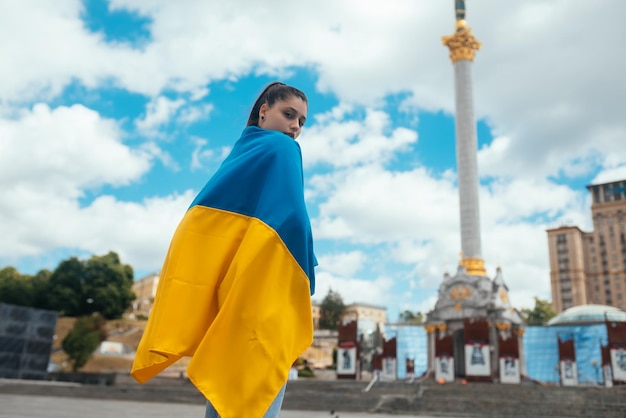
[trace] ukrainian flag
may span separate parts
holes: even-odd
[[[187,369],[189,378],[213,405],[222,417],[262,417],[286,380],[290,366],[312,341],[311,295],[314,291],[314,256],[310,224],[303,196],[302,156],[298,143],[284,134],[255,127],[247,127],[230,154],[194,201],[177,228],[163,266],[154,305],[136,355],[131,373],[137,381],[144,383],[185,355],[192,358]]]

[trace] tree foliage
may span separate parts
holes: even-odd
[[[112,251],[103,256],[92,256],[88,261],[82,261],[75,257],[62,261],[53,272],[42,270],[33,276],[21,275],[13,266],[0,270],[0,302],[8,303],[36,308],[55,310],[65,316],[83,316],[98,312],[108,319],[118,319],[130,306],[135,297],[132,288],[134,275],[132,267],[121,263],[118,255]]]
[[[543,325],[556,315],[552,307],[551,302],[535,297],[535,305],[533,309],[521,309],[522,316],[524,320],[527,325]]]
[[[409,310],[406,310],[399,314],[399,318],[400,322],[406,323],[409,324],[420,325],[423,323],[424,317],[423,319],[423,314],[420,312],[413,313],[413,312]]]
[[[322,329],[327,329],[336,330],[342,315],[345,309],[345,305],[340,294],[330,289],[320,304],[320,316],[319,327]]]
[[[73,329],[68,334],[62,342],[63,351],[67,354],[72,364],[72,370],[75,372],[84,366],[91,357],[101,342],[105,340],[107,336],[104,326],[105,322],[102,316],[98,314],[95,314],[78,318]]]
[[[9,303],[25,306],[29,306],[32,304],[33,296],[33,290],[30,282],[13,267],[6,267],[0,271],[0,302]]]
[[[118,256],[115,252],[110,252],[104,256],[94,256],[86,262],[85,275],[83,286],[83,292],[86,305],[83,310],[86,313],[100,312],[106,319],[112,319],[120,317],[136,297],[132,291],[133,277],[133,271],[130,266],[121,264]]]

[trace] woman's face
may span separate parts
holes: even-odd
[[[271,107],[266,104],[262,105],[259,111],[259,122],[258,126],[263,129],[279,131],[295,139],[300,135],[302,127],[305,122],[308,109],[308,104],[298,97],[293,96],[285,100],[276,101]]]

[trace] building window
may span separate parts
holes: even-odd
[[[603,194],[604,202],[608,202],[611,201],[612,189],[611,185],[604,185],[603,188]]]
[[[557,243],[566,243],[566,235],[564,234],[558,234],[557,237]]]
[[[593,198],[595,203],[600,203],[600,191],[598,186],[592,188],[593,194]]]

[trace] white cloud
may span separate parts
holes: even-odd
[[[208,142],[207,140],[200,138],[192,138],[192,140],[195,144],[195,147],[192,153],[191,164],[191,169],[193,170],[202,169],[204,166],[203,161],[212,158],[214,155],[214,151],[211,149],[207,149],[205,148]]]
[[[159,134],[158,129],[164,125],[170,122],[171,118],[175,115],[178,109],[185,103],[183,99],[172,100],[163,96],[158,96],[146,105],[146,110],[143,118],[137,119],[135,122],[137,129],[145,135],[154,136]]]
[[[351,252],[340,253],[336,253],[329,255],[319,257],[318,261],[321,270],[325,271],[331,274],[335,274],[341,276],[353,276],[363,268],[366,260],[366,255],[360,251],[349,251]]]
[[[390,5],[372,1],[359,2],[358,9],[349,1],[323,1],[270,8],[266,3],[187,1],[184,6],[165,0],[115,0],[110,3],[111,10],[135,12],[149,19],[150,41],[137,51],[124,44],[106,43],[102,34],[88,33],[80,19],[82,4],[77,0],[54,2],[34,1],[14,3],[0,15],[0,36],[7,39],[20,39],[20,43],[4,43],[0,48],[5,63],[0,70],[0,96],[5,100],[27,100],[39,97],[52,97],[74,80],[91,87],[112,82],[123,88],[155,97],[165,90],[191,93],[193,98],[202,97],[211,80],[235,79],[255,71],[277,74],[299,65],[315,67],[319,76],[318,89],[334,93],[342,102],[375,104],[388,93],[410,92],[411,102],[423,109],[453,111],[452,67],[439,37],[453,32],[453,6],[444,2],[399,0]],[[626,57],[617,53],[626,34],[621,18],[626,12],[626,3],[618,0],[581,1],[564,7],[560,1],[532,0],[511,3],[494,0],[477,0],[468,5],[468,21],[483,45],[474,62],[474,92],[478,117],[487,117],[499,136],[506,135],[511,142],[502,156],[509,164],[500,164],[501,174],[514,176],[521,172],[536,176],[556,175],[559,169],[575,177],[594,169],[595,164],[582,164],[591,151],[606,155],[612,153],[615,145],[602,132],[625,130],[621,103],[626,91],[622,78],[626,70]],[[567,170],[571,162],[578,167]]]
[[[384,306],[393,303],[393,298],[390,290],[393,284],[392,278],[383,276],[370,280],[356,278],[336,276],[323,271],[316,275],[316,290],[314,300],[320,303],[328,293],[329,289],[340,294],[345,304],[358,303],[368,303],[380,306]]]
[[[340,105],[325,114],[320,115],[315,125],[305,131],[300,140],[303,150],[304,165],[309,166],[324,163],[337,167],[343,167],[376,162],[384,163],[388,161],[398,152],[407,150],[409,145],[417,142],[417,132],[401,127],[393,129],[389,115],[384,112],[371,109],[367,109],[362,123],[352,119],[344,120],[347,116],[344,106]],[[391,134],[387,137],[386,132],[391,130]]]
[[[120,142],[122,134],[116,123],[81,105],[51,109],[46,104],[38,104],[31,110],[23,110],[17,119],[0,119],[0,223],[0,235],[12,238],[0,241],[0,252],[5,258],[41,254],[60,248],[65,248],[97,253],[117,250],[127,262],[138,268],[150,268],[163,257],[174,227],[191,200],[190,191],[180,196],[146,199],[139,203],[120,202],[111,196],[103,195],[91,202],[80,202],[87,190],[109,185],[120,186],[139,180],[149,169],[153,158],[158,157],[159,147],[146,145],[137,152]]]
[[[46,104],[37,104],[30,110],[23,110],[17,119],[0,120],[0,182],[3,186],[0,193],[10,193],[25,189],[40,191],[43,195],[76,198],[82,196],[83,189],[97,187],[107,184],[117,186],[126,185],[139,178],[150,169],[150,158],[145,153],[136,151],[124,145],[121,141],[121,131],[114,121],[101,118],[99,114],[81,105],[63,106],[52,109]]]
[[[177,122],[184,124],[190,124],[199,120],[206,119],[213,110],[214,106],[210,104],[206,104],[195,106],[187,106],[182,109],[181,110],[177,119]]]
[[[346,239],[362,243],[406,239],[428,239],[438,234],[445,234],[458,229],[457,212],[458,198],[452,184],[446,180],[432,178],[425,169],[419,168],[411,171],[397,172],[386,171],[378,165],[369,165],[337,172],[322,176],[329,177],[323,184],[333,184],[333,189],[328,192],[326,200],[319,204],[320,213],[315,222],[317,236],[321,238]],[[315,176],[310,184],[314,186],[320,183]]]

